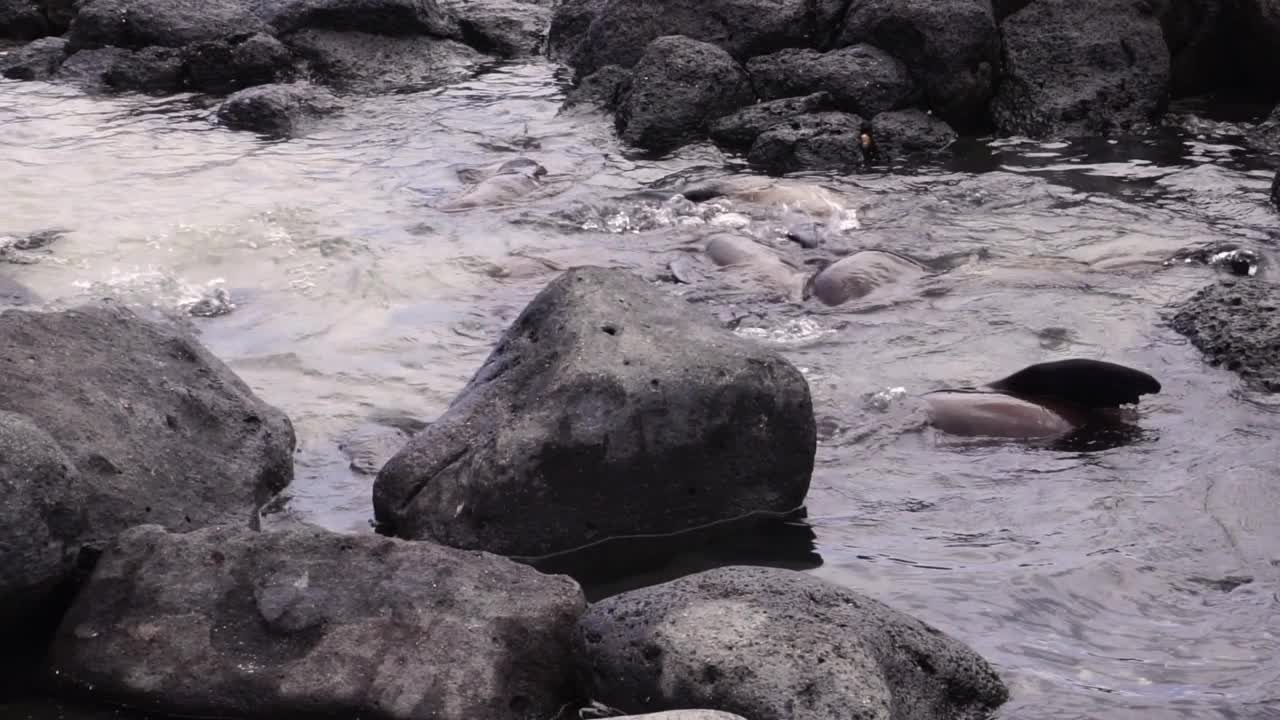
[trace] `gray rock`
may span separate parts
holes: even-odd
[[[275,34],[282,35],[305,29],[329,30],[345,32],[356,32],[390,36],[425,35],[447,38],[461,39],[456,18],[441,8],[437,0],[244,0],[251,3],[258,16],[275,30]]]
[[[775,126],[758,136],[747,155],[749,163],[771,174],[782,174],[803,170],[819,170],[848,169],[865,163],[861,138],[864,121],[857,115],[838,112],[824,112],[800,116],[786,123]]]
[[[614,65],[608,65],[598,70],[580,81],[566,96],[564,107],[569,108],[584,106],[594,107],[608,111],[616,111],[630,90],[632,75],[631,71]]]
[[[77,12],[76,4],[78,0],[37,0],[40,5],[49,23],[51,33],[61,35],[67,31]]]
[[[518,0],[440,0],[441,8],[456,18],[461,39],[472,47],[483,52],[510,58],[536,55],[541,52],[551,21],[552,12],[550,8]]]
[[[316,119],[339,111],[342,105],[335,96],[325,90],[306,83],[297,83],[264,85],[248,88],[231,95],[220,107],[217,114],[219,122],[230,129],[250,131],[277,137],[288,137],[302,132],[308,124]]]
[[[803,375],[776,353],[730,333],[692,306],[624,271],[581,267],[564,273],[534,298],[500,340],[492,354],[442,417],[415,437],[381,471],[373,487],[376,519],[395,535],[520,556],[541,556],[611,537],[675,532],[758,511],[785,512],[802,505],[812,471],[816,440],[811,397]]]
[[[165,47],[149,47],[119,56],[103,74],[103,80],[108,87],[117,90],[128,90],[152,92],[172,92],[180,90],[183,85],[183,59],[180,51]]]
[[[251,11],[248,0],[93,0],[81,4],[70,30],[70,49],[77,50],[110,46],[134,49],[156,46],[177,48],[203,41],[222,39],[267,30],[265,23]]]
[[[1280,286],[1267,282],[1245,279],[1226,279],[1206,287],[1179,305],[1169,325],[1172,329],[1188,338],[1206,357],[1210,365],[1223,367],[1237,373],[1251,386],[1267,392],[1280,392],[1280,313]]]
[[[1280,170],[1278,170],[1271,187],[1270,194],[1271,202],[1280,210]]]
[[[477,51],[459,42],[422,35],[392,37],[355,32],[341,32],[325,30],[307,30],[285,37],[286,43],[305,59],[315,79],[342,92],[381,93],[411,90],[425,90],[455,82],[469,77],[484,59]]]
[[[1222,81],[1224,73],[1232,72],[1227,66],[1228,46],[1225,40],[1235,35],[1230,29],[1231,13],[1221,0],[1148,0],[1159,9],[1157,13],[1170,55],[1170,91],[1175,98],[1211,91]]]
[[[754,97],[747,75],[734,59],[717,46],[680,36],[666,36],[654,40],[634,69],[629,90],[617,114],[617,121],[623,140],[638,147],[658,151],[670,150],[688,141],[705,138],[710,122],[752,102]]]
[[[563,0],[557,4],[549,25],[547,41],[548,55],[551,59],[572,64],[581,51],[589,27],[609,0]]]
[[[799,116],[832,109],[832,96],[824,91],[800,97],[792,97],[758,103],[715,121],[710,128],[710,137],[721,146],[742,150],[749,149],[759,135],[774,126]]]
[[[294,75],[292,54],[279,40],[269,35],[259,33],[243,39],[222,40],[199,43],[186,48],[185,83],[190,89],[212,93],[229,93],[247,87],[288,81]]]
[[[0,38],[29,41],[51,34],[50,23],[38,4],[32,0],[0,0]]]
[[[1251,85],[1273,95],[1276,85],[1276,69],[1280,67],[1280,0],[1239,0],[1228,6],[1235,14],[1232,33],[1226,37],[1235,52],[1231,76],[1232,86]]]
[[[871,120],[872,138],[881,149],[898,156],[916,153],[938,151],[944,149],[957,139],[957,133],[944,121],[917,109],[903,110],[881,113]]]
[[[990,109],[999,132],[1040,138],[1105,134],[1140,130],[1153,120],[1166,106],[1170,70],[1169,56],[1158,20],[1126,3],[1116,3],[1109,0],[1037,0],[1003,22],[1004,68],[999,89]]]
[[[937,115],[958,128],[966,129],[984,125],[1000,58],[1000,41],[990,3],[985,0],[862,0],[851,5],[838,42],[839,46],[867,43],[886,50],[905,63],[923,91],[927,103]]]
[[[123,308],[90,306],[53,313],[11,309],[0,314],[0,380],[0,408],[26,415],[60,445],[90,489],[81,507],[87,518],[83,541],[93,545],[139,523],[157,523],[179,532],[227,522],[247,526],[256,521],[257,509],[291,481],[294,431],[283,413],[260,400],[237,376],[186,333],[141,319]]]
[[[45,80],[53,77],[66,57],[66,40],[62,38],[46,37],[31,42],[25,46],[0,57],[0,75],[6,78],[18,80]]]
[[[154,525],[128,529],[103,555],[89,581],[65,617],[52,646],[45,675],[52,686],[68,694],[178,715],[256,718],[327,716],[457,720],[550,717],[574,699],[571,652],[573,629],[586,604],[578,585],[564,576],[552,576],[493,555],[366,535],[344,535],[313,528],[258,533],[234,527],[173,535]]]
[[[729,567],[696,574],[668,583],[618,595],[591,605],[576,632],[580,667],[590,697],[629,712],[711,706],[754,719],[839,720],[956,720],[983,717],[1007,700],[1008,692],[992,667],[968,647],[932,627],[872,599],[800,572],[754,567]]]
[[[750,60],[746,66],[754,87],[764,100],[826,91],[830,93],[837,109],[868,117],[907,105],[918,98],[915,86],[905,66],[883,51],[867,45],[860,45],[826,53],[809,50],[790,49]]]
[[[52,78],[91,92],[107,89],[105,78],[117,62],[127,61],[131,54],[130,50],[114,47],[104,47],[74,52],[65,59]]]
[[[1245,137],[1246,144],[1254,150],[1265,153],[1280,153],[1280,105],[1277,105],[1266,118],[1248,131]]]

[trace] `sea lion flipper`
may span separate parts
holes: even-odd
[[[1148,373],[1114,363],[1081,358],[1063,360],[1034,364],[991,384],[987,387],[1018,397],[1059,400],[1090,409],[1112,408],[1127,404],[1137,404],[1142,395],[1160,393],[1161,383]]]

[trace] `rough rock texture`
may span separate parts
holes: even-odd
[[[549,25],[547,41],[548,56],[554,60],[572,64],[580,52],[590,25],[598,15],[608,0],[563,0],[557,4]]]
[[[258,533],[243,529],[215,528],[179,535],[148,524],[125,531],[101,558],[88,583],[64,619],[51,649],[46,674],[51,683],[74,694],[175,714],[269,718],[302,716],[453,719],[550,717],[573,699],[571,652],[573,627],[586,605],[579,586],[567,577],[547,575],[497,556],[367,535],[344,535],[313,528]]]
[[[64,60],[54,75],[56,79],[89,91],[101,90],[106,88],[105,78],[118,62],[126,62],[132,53],[126,49],[111,47],[104,47],[77,51]]]
[[[1169,79],[1169,56],[1158,20],[1129,4],[1102,0],[1037,0],[1003,22],[1004,71],[991,113],[1000,132],[1037,137],[1103,134],[1141,128],[1165,109]]]
[[[1211,365],[1220,366],[1237,373],[1250,385],[1269,392],[1280,392],[1280,313],[1280,286],[1271,283],[1243,279],[1227,280],[1205,287],[1179,306],[1169,326],[1186,337],[1204,354]]]
[[[19,40],[33,40],[50,34],[51,30],[49,21],[37,3],[32,0],[0,0],[0,38]]]
[[[341,107],[339,100],[326,90],[299,82],[299,83],[265,85],[244,89],[230,96],[219,108],[217,116],[220,123],[231,129],[251,131],[273,136],[288,137],[298,133],[312,120],[338,111]]]
[[[470,46],[484,52],[506,57],[518,57],[540,54],[551,21],[552,9],[535,4],[516,0],[441,0],[440,5],[442,9],[456,17],[462,39]]]
[[[580,106],[593,106],[609,111],[616,111],[626,97],[631,87],[632,71],[611,65],[602,68],[583,79],[566,95],[564,106],[568,108]]]
[[[904,62],[923,89],[926,101],[938,116],[959,128],[980,127],[984,122],[999,63],[1000,38],[988,0],[860,0],[850,5],[838,42],[840,46],[867,43],[886,50]]]
[[[910,109],[881,113],[873,118],[871,124],[873,138],[879,147],[890,154],[899,156],[913,153],[937,151],[945,148],[957,139],[957,133],[945,122],[918,109]]]
[[[901,107],[916,99],[915,86],[904,65],[883,51],[867,45],[859,45],[821,54],[815,50],[792,49],[751,59],[746,66],[755,89],[764,100],[828,91],[837,109],[870,117],[881,112]]]
[[[192,90],[214,93],[229,93],[247,87],[287,81],[293,74],[293,58],[291,53],[277,38],[261,33],[241,39],[222,40],[199,43],[188,48],[185,66],[185,84]]]
[[[117,90],[131,90],[153,92],[173,92],[181,89],[183,85],[183,59],[179,51],[164,47],[149,47],[119,56],[115,61],[103,74],[103,80],[107,86]]]
[[[1277,105],[1268,116],[1247,132],[1245,138],[1246,144],[1251,148],[1259,152],[1280,154],[1280,105]]]
[[[479,53],[467,46],[455,41],[420,35],[395,37],[354,32],[343,32],[324,30],[307,30],[288,36],[285,42],[307,61],[310,69],[317,80],[340,91],[378,93],[406,90],[421,90],[441,86],[468,77],[483,59]]]
[[[653,41],[633,71],[631,86],[618,112],[617,121],[623,139],[630,144],[651,150],[663,151],[675,148],[684,142],[705,136],[710,122],[752,102],[754,95],[745,72],[725,51],[714,45],[680,36],[666,36]]]
[[[69,39],[72,50],[110,46],[134,49],[155,46],[178,48],[201,41],[214,40],[266,30],[266,24],[253,14],[246,0],[94,0],[81,4],[71,28]]]
[[[697,309],[624,271],[581,267],[559,276],[524,309],[478,372],[442,417],[415,437],[382,470],[373,486],[376,519],[396,535],[521,556],[538,556],[621,535],[669,533],[757,511],[788,512],[804,503],[817,443],[810,394],[802,374],[777,354],[727,331]]]
[[[759,135],[774,126],[789,121],[795,116],[824,111],[833,109],[832,95],[824,91],[800,97],[792,97],[758,103],[715,121],[710,127],[710,135],[713,140],[724,147],[744,150],[749,149]]]
[[[74,569],[79,547],[78,539],[84,531],[86,488],[74,465],[54,439],[25,416],[0,410],[0,638],[7,638],[24,627],[42,609],[52,592]]]
[[[292,479],[293,428],[283,413],[258,399],[245,383],[187,334],[139,318],[123,308],[88,306],[55,313],[8,309],[0,315],[0,408],[26,415],[60,445],[88,486],[88,497],[82,505],[86,518],[84,540],[93,544],[135,524],[151,522],[182,532],[222,522],[250,526],[258,508]]]
[[[852,114],[836,112],[825,112],[800,116],[784,124],[776,125],[759,136],[748,153],[748,162],[772,174],[782,174],[802,170],[848,169],[864,163],[861,140],[862,118]]]
[[[870,598],[796,571],[738,566],[698,573],[672,582],[618,595],[593,604],[583,617],[576,634],[580,667],[590,698],[631,713],[686,707],[713,707],[754,719],[835,720],[944,720],[981,717],[1007,700],[1007,690],[993,669],[972,650],[938,630]]]
[[[570,62],[582,76],[608,64],[630,67],[637,63],[652,41],[662,36],[680,35],[719,46],[739,61],[789,47],[815,46],[825,44],[845,4],[842,0],[610,0],[599,6],[598,13],[587,27],[585,36],[575,41],[570,33],[581,28],[581,15],[590,13],[592,6],[574,2],[565,12],[573,13],[575,22],[555,22],[550,42],[555,47],[578,47]]]
[[[370,33],[390,36],[411,35],[428,35],[445,38],[460,39],[460,32],[456,20],[434,0],[249,0],[260,17],[280,35],[307,28],[314,29]]]
[[[1238,82],[1243,81],[1265,90],[1274,97],[1277,93],[1276,82],[1276,69],[1280,67],[1280,0],[1237,0],[1231,7],[1237,13],[1226,40],[1235,48],[1236,67],[1243,76],[1233,78]]]
[[[36,40],[17,50],[0,57],[0,75],[6,78],[18,80],[45,80],[53,76],[61,65],[66,56],[66,39],[49,37]]]
[[[1170,55],[1171,68],[1170,91],[1175,97],[1197,94],[1210,90],[1222,79],[1229,46],[1223,41],[1232,35],[1227,25],[1231,14],[1222,0],[1150,0],[1155,5]]]

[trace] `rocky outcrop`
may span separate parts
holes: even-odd
[[[440,0],[441,8],[452,15],[456,20],[461,38],[470,46],[482,52],[495,54],[504,57],[518,57],[536,55],[542,51],[545,37],[551,22],[552,9],[537,4],[515,0]]]
[[[337,98],[327,91],[309,84],[297,83],[258,86],[239,91],[228,98],[220,107],[217,114],[218,121],[228,128],[255,132],[278,137],[288,137],[302,132],[311,121],[340,110],[341,105]]]
[[[1004,41],[1004,71],[991,111],[997,127],[1003,133],[1036,137],[1092,135],[1131,131],[1145,127],[1165,108],[1170,75],[1169,54],[1157,18],[1128,3],[1115,3],[1108,0],[1037,0],[1005,20],[1001,27]]]
[[[919,153],[929,153],[945,149],[957,139],[957,133],[944,121],[917,109],[904,110],[881,113],[873,118],[871,124],[871,135],[879,149],[893,157],[901,158]]]
[[[881,112],[904,106],[915,99],[915,86],[904,65],[883,51],[869,45],[858,45],[827,53],[800,49],[790,49],[751,59],[746,66],[754,87],[763,99],[776,99],[825,91],[831,95],[836,109],[869,117]]]
[[[80,50],[67,57],[59,67],[53,78],[57,80],[77,87],[87,91],[101,91],[107,88],[105,77],[119,63],[126,62],[132,53],[126,49],[111,47]]]
[[[183,59],[179,51],[163,47],[148,47],[139,50],[122,54],[103,72],[102,79],[106,86],[117,90],[168,93],[182,89]]]
[[[747,156],[749,163],[771,174],[781,174],[802,170],[847,170],[863,164],[865,160],[861,138],[864,122],[859,116],[840,112],[826,112],[799,116],[786,123],[775,125],[757,137]]]
[[[1276,92],[1276,68],[1280,67],[1280,0],[1240,0],[1226,5],[1228,9],[1234,11],[1229,27],[1231,33],[1225,40],[1231,43],[1234,50],[1233,79],[1238,84],[1247,84],[1264,90],[1274,97]]]
[[[1267,282],[1245,279],[1230,279],[1205,287],[1179,306],[1170,322],[1170,327],[1187,338],[1204,354],[1211,365],[1223,367],[1238,374],[1251,386],[1267,392],[1280,392],[1280,313],[1280,286]]]
[[[549,25],[547,40],[548,56],[555,60],[573,64],[581,52],[590,26],[609,0],[562,0],[556,6]],[[588,75],[592,72],[584,69],[578,75],[582,76]]]
[[[246,87],[271,84],[288,80],[294,73],[292,53],[276,38],[262,32],[243,38],[234,38],[198,43],[187,49],[184,70],[184,84],[188,89],[212,93],[230,93]]]
[[[824,91],[800,97],[790,97],[756,104],[714,121],[710,127],[710,137],[721,146],[738,150],[748,150],[760,134],[775,126],[789,121],[794,117],[833,109],[831,95]]]
[[[66,39],[49,37],[35,40],[22,48],[0,57],[0,76],[16,80],[46,80],[54,76],[66,57]]]
[[[124,532],[102,556],[90,580],[64,618],[51,649],[45,676],[52,687],[69,694],[177,715],[254,718],[330,716],[457,720],[550,717],[575,698],[570,654],[574,627],[585,605],[580,588],[567,577],[547,575],[497,556],[367,535],[344,535],[311,528],[261,533],[224,527],[173,535],[156,526],[142,526]]]
[[[286,37],[287,44],[306,61],[309,73],[319,81],[341,92],[379,93],[429,89],[458,81],[472,74],[483,58],[478,52],[459,42],[425,35],[409,35],[393,37],[357,32],[342,32],[326,30],[306,30]]]
[[[685,142],[705,136],[710,122],[754,101],[754,95],[745,72],[725,51],[714,45],[679,36],[666,36],[653,41],[633,71],[630,87],[618,111],[617,120],[622,138],[633,145],[655,151],[671,150]]]
[[[69,34],[70,47],[73,51],[108,46],[130,49],[139,49],[151,46],[179,48],[196,43],[267,31],[267,24],[253,13],[247,0],[95,0],[80,4]]]
[[[610,111],[616,111],[626,97],[630,89],[632,75],[630,70],[610,65],[602,68],[581,81],[567,93],[564,103],[564,108],[588,107]]]
[[[443,416],[416,436],[381,470],[374,486],[374,510],[386,533],[529,558],[566,550],[611,537],[669,533],[758,512],[787,512],[802,505],[812,471],[816,440],[811,398],[804,377],[781,356],[727,331],[686,303],[624,271],[579,267],[560,276],[533,299],[500,340],[488,359]]]
[[[0,408],[23,415],[55,441],[86,485],[86,498],[75,507],[83,516],[82,542],[95,544],[139,523],[156,523],[180,532],[215,524],[249,525],[256,522],[257,509],[292,480],[293,428],[284,414],[260,400],[239,378],[188,335],[112,307],[90,306],[54,313],[9,309],[0,317]],[[19,456],[18,465],[39,463],[38,457]]]
[[[939,720],[983,717],[1008,699],[1005,687],[991,666],[969,648],[938,630],[870,598],[796,571],[741,566],[712,570],[593,603],[583,617],[576,635],[581,673],[590,698],[632,713],[689,707],[714,707],[750,718]]]
[[[1254,150],[1265,153],[1275,153],[1280,154],[1280,105],[1277,105],[1268,116],[1247,131],[1245,138],[1246,145]]]

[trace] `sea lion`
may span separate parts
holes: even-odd
[[[1162,385],[1148,373],[1113,363],[1089,359],[1074,358],[1031,365],[1001,380],[988,384],[985,389],[964,388],[935,391],[924,395],[930,424],[944,432],[955,435],[1026,439],[1047,438],[1063,435],[1082,426],[1115,424],[1120,420],[1119,409],[1125,405],[1136,405],[1142,395],[1159,393]]]
[[[889,251],[877,250],[862,250],[832,263],[812,276],[805,284],[804,298],[815,297],[828,306],[836,306],[867,295],[881,287],[906,280],[917,278],[927,274],[927,267],[912,259]]]
[[[517,158],[503,163],[492,169],[492,173],[456,197],[441,203],[440,208],[446,210],[459,210],[485,206],[505,204],[526,196],[541,187],[541,178],[547,174],[546,169],[536,162],[525,158]],[[475,171],[467,177],[481,177],[488,169],[472,169]]]
[[[803,290],[804,274],[789,264],[779,255],[767,247],[744,235],[728,232],[719,232],[711,235],[707,241],[704,252],[718,267],[744,270],[763,280],[766,284],[790,298],[800,298]]]
[[[830,189],[816,184],[752,176],[735,176],[727,178],[721,178],[695,184],[681,190],[680,195],[693,202],[699,203],[718,198],[799,211],[814,216],[836,216],[841,230],[858,228],[855,210],[847,207],[843,197]]]

